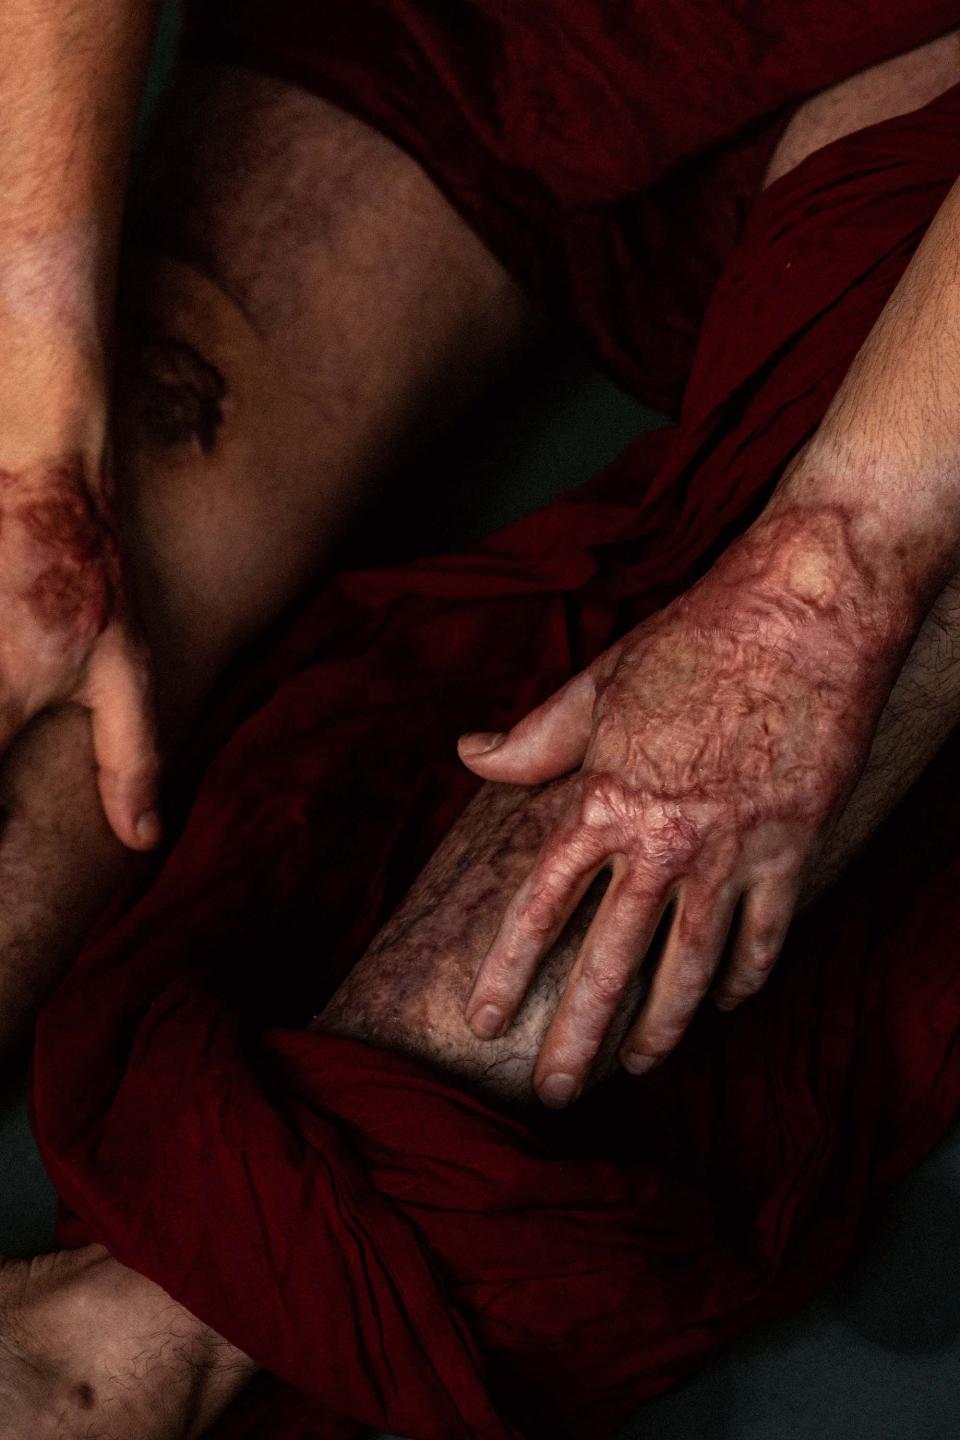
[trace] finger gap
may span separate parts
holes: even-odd
[[[722,992],[731,970],[737,940],[743,926],[747,892],[743,892],[738,898],[732,915],[730,924],[708,994]]]
[[[608,1049],[615,1050],[638,1018],[648,999],[655,975],[666,948],[673,926],[679,902],[677,896],[671,895],[664,903],[664,907],[642,962],[634,973],[623,1000],[621,1025],[615,1028],[618,1037],[611,1040]]]

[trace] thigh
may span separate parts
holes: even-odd
[[[218,63],[192,63],[177,73],[147,149],[132,202],[121,303],[117,409],[118,452],[133,559],[158,645],[210,649],[207,671],[212,671],[308,581],[401,455],[455,416],[535,327],[531,312],[513,283],[413,161],[367,126],[295,86]]]

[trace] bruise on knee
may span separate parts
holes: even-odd
[[[604,874],[595,881],[543,963],[512,1026],[498,1040],[480,1041],[465,1024],[464,1010],[479,966],[493,938],[507,903],[529,867],[565,801],[565,781],[533,789],[487,784],[444,841],[405,899],[314,1023],[314,1029],[347,1035],[427,1061],[503,1100],[535,1101],[532,1078],[539,1050],[608,880]],[[620,1023],[613,1025],[594,1066],[593,1081],[607,1077],[616,1067],[616,1051],[639,1001],[641,981],[625,1000]]]
[[[195,442],[206,456],[214,450],[223,420],[223,405],[227,392],[226,383],[220,371],[187,342],[170,336],[146,334],[128,336],[124,349],[123,391],[129,424],[147,441],[163,447]]]
[[[125,255],[118,292],[118,329],[114,375],[117,448],[122,455],[152,454],[164,467],[192,459],[216,461],[250,407],[240,401],[262,361],[262,346],[248,319],[220,284],[177,258],[132,246]]]

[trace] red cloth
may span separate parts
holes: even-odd
[[[507,1117],[422,1064],[301,1028],[388,913],[473,789],[453,754],[459,730],[514,719],[618,633],[686,586],[762,501],[787,459],[810,433],[960,167],[960,86],[931,107],[829,146],[762,198],[713,298],[678,430],[641,437],[598,481],[465,555],[335,576],[237,682],[210,731],[227,736],[208,769],[184,831],[147,894],[103,928],[40,1018],[34,1087],[35,1124],[47,1165],[73,1218],[64,1238],[99,1240],[280,1377],[249,1396],[217,1434],[288,1440],[343,1436],[358,1422],[426,1440],[567,1433],[596,1440],[642,1399],[668,1386],[721,1342],[811,1294],[849,1251],[867,1204],[941,1137],[960,1103],[959,838],[946,827],[936,846],[900,845],[911,815],[932,836],[934,800],[951,792],[960,763],[953,753],[844,882],[798,925],[765,993],[731,1017],[705,1011],[675,1055],[652,1078],[613,1080],[564,1116]]]
[[[299,82],[370,122],[417,158],[480,236],[562,324],[573,326],[617,379],[665,412],[676,413],[710,292],[740,231],[782,127],[798,99],[960,24],[957,0],[696,0],[190,0],[191,36],[197,49]]]

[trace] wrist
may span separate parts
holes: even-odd
[[[735,628],[761,645],[776,648],[823,671],[865,670],[880,676],[899,668],[925,612],[915,586],[865,540],[856,517],[839,504],[797,504],[781,496],[727,549],[702,583],[709,605],[721,625]]]
[[[824,426],[787,469],[762,518],[774,521],[786,514],[808,519],[812,539],[819,526],[818,517],[833,513],[853,563],[870,572],[877,592],[885,592],[896,607],[913,611],[918,624],[956,566],[960,528],[960,486],[956,481],[958,461],[943,454],[936,464],[901,458],[892,446],[876,451],[851,441],[845,431]]]

